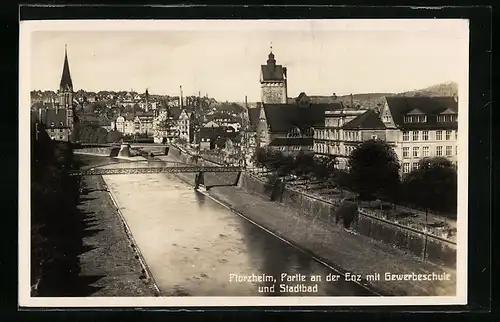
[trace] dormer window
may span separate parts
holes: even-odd
[[[60,126],[64,126],[62,121],[61,123],[60,121]]]
[[[55,123],[53,122],[51,122],[51,127],[54,127],[55,125]]]
[[[410,111],[404,116],[404,122],[407,123],[426,123],[427,121],[427,117],[423,112],[418,109],[414,109]]]
[[[427,121],[427,116],[425,115],[405,115],[404,118],[404,122],[407,123],[426,123]]]
[[[440,123],[449,123],[456,122],[457,120],[457,115],[451,114],[447,114],[443,115],[438,115],[437,118],[437,122]]]

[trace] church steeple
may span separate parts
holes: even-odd
[[[64,59],[63,70],[60,85],[60,90],[63,91],[71,91],[73,90],[73,86],[70,74],[69,64],[67,56],[67,47],[65,44],[65,57]]]

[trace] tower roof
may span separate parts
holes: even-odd
[[[65,45],[65,57],[64,59],[63,70],[60,84],[60,88],[65,88],[63,89],[69,88],[73,89],[73,86],[70,74],[69,64],[67,56],[67,48]]]

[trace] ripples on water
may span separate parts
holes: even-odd
[[[324,277],[335,272],[315,261],[311,258],[228,210],[198,191],[183,183],[171,174],[142,174],[129,176],[125,175],[105,176],[105,180],[115,196],[151,271],[164,296],[303,296],[307,295],[318,296],[322,295],[339,296],[370,295],[364,289],[352,283],[342,282],[325,282]],[[269,286],[273,283],[228,282],[232,273],[242,276],[266,274],[274,277],[279,281],[274,287],[278,288],[281,273],[322,276],[324,282],[318,282],[318,293],[259,293],[259,286]]]

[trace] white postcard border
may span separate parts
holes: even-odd
[[[454,305],[467,304],[467,266],[468,178],[468,79],[469,27],[468,20],[452,19],[397,19],[399,26],[394,25],[395,19],[374,20],[366,19],[355,20],[336,20],[335,29],[340,30],[398,30],[403,26],[412,29],[427,30],[431,28],[450,28],[450,21],[457,23],[454,27],[463,29],[464,42],[462,67],[462,76],[458,84],[459,110],[458,158],[460,166],[458,170],[457,247],[457,281],[456,296],[444,297],[435,296],[423,297],[136,297],[38,298],[30,296],[30,207],[31,201],[30,190],[30,116],[28,107],[30,103],[31,51],[31,33],[38,31],[59,31],[122,30],[146,31],[173,30],[229,30],[262,30],[277,29],[281,30],[332,29],[331,20],[260,20],[256,21],[220,20],[213,21],[195,20],[172,20],[168,21],[154,20],[68,20],[24,21],[20,22],[19,89],[19,248],[19,307],[187,307],[236,306],[397,306],[420,305]]]

